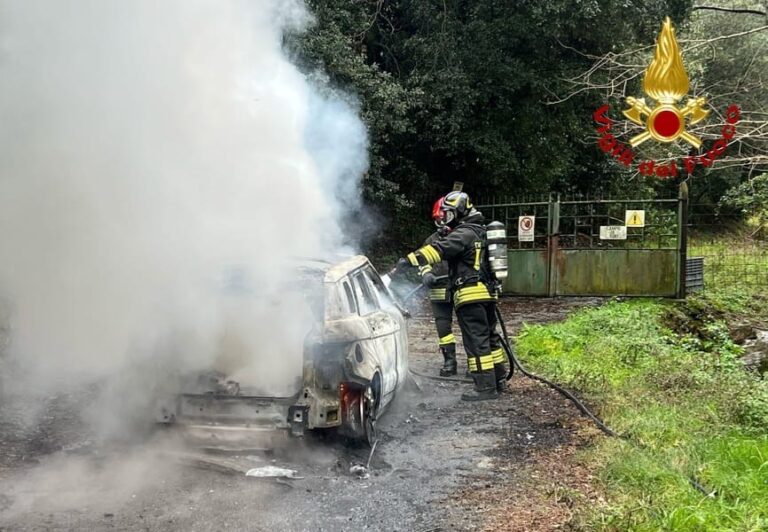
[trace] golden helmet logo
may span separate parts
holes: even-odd
[[[689,81],[675,35],[675,30],[669,17],[666,17],[656,43],[655,57],[645,72],[643,83],[643,92],[658,103],[651,109],[643,98],[628,97],[626,101],[630,108],[623,111],[624,116],[638,125],[645,125],[646,131],[630,139],[629,144],[634,147],[651,138],[661,142],[672,142],[680,138],[698,149],[702,143],[701,139],[686,131],[686,116],[692,126],[709,116],[710,110],[705,109],[706,99],[701,97],[688,100],[683,108],[676,105],[689,91]]]
[[[627,145],[619,141],[611,132],[614,122],[608,115],[610,108],[606,103],[593,113],[593,118],[597,123],[598,145],[602,151],[612,156],[620,163],[628,167],[632,166],[636,157],[633,148],[651,139],[665,144],[681,140],[697,150],[703,145],[701,139],[686,128],[705,120],[711,112],[704,97],[688,98],[684,105],[678,104],[689,92],[689,79],[683,63],[682,56],[670,18],[666,17],[657,40],[653,59],[646,70],[643,80],[643,93],[654,102],[650,106],[644,98],[627,97],[626,102],[629,107],[623,111],[623,116],[635,124],[644,127],[644,131],[630,138]],[[637,171],[643,175],[670,178],[679,175],[679,168],[683,168],[688,175],[698,166],[711,167],[716,159],[722,155],[736,134],[736,125],[740,119],[740,108],[736,105],[730,105],[724,113],[725,123],[718,138],[709,150],[699,155],[690,154],[683,157],[680,167],[675,160],[663,162],[646,160],[638,164]]]

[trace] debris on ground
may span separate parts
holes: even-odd
[[[376,430],[381,443],[369,457],[370,449],[349,448],[343,439],[330,434],[299,440],[276,452],[258,453],[249,448],[230,451],[183,446],[169,433],[141,455],[163,467],[126,486],[124,480],[114,487],[96,474],[89,483],[79,482],[64,501],[57,491],[39,490],[24,480],[52,455],[66,464],[86,464],[88,471],[101,471],[108,464],[119,463],[126,448],[105,447],[97,434],[89,432],[79,413],[98,396],[98,390],[80,390],[35,401],[35,416],[26,415],[30,402],[4,394],[0,401],[0,524],[10,530],[50,530],[52,522],[66,522],[71,529],[135,529],[192,530],[226,528],[253,528],[253,515],[259,515],[259,530],[301,530],[311,521],[315,529],[502,530],[540,531],[568,527],[575,506],[596,503],[588,469],[573,466],[575,453],[593,437],[600,437],[569,403],[543,385],[524,379],[513,378],[510,392],[484,406],[484,416],[458,399],[467,384],[424,378],[419,387],[406,388],[387,415],[377,420]],[[551,300],[507,297],[500,302],[511,335],[526,323],[540,323],[563,319],[569,312],[600,302],[595,299]],[[434,326],[427,301],[422,301],[409,325],[409,366],[422,374],[436,374],[442,359],[434,344]],[[80,495],[78,490],[93,490],[98,485],[98,496]],[[33,418],[40,421],[32,426],[24,422]]]
[[[363,465],[357,464],[353,464],[349,470],[350,475],[355,476],[362,479],[366,479],[370,477],[368,469]]]
[[[375,451],[378,441],[377,439],[373,444],[370,451],[366,465],[354,464],[350,467],[349,471],[350,475],[355,476],[362,479],[366,479],[370,477],[370,473],[369,472],[371,460]]]
[[[278,467],[269,465],[250,469],[246,472],[246,476],[250,477],[265,478],[276,478],[297,479],[301,479],[304,477],[299,476],[296,470]]]

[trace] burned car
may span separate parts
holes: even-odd
[[[277,445],[276,439],[303,435],[306,430],[333,429],[348,437],[372,443],[375,439],[376,419],[387,407],[406,380],[408,369],[407,315],[366,257],[355,256],[336,263],[306,260],[299,265],[297,289],[311,309],[312,323],[302,342],[301,367],[296,369],[295,385],[289,394],[267,394],[226,372],[216,371],[198,375],[194,383],[159,407],[159,422],[183,429],[187,435],[204,444],[219,447],[257,441],[265,448]],[[271,364],[260,361],[261,370]]]

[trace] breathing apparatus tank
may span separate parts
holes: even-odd
[[[486,236],[488,247],[488,258],[491,271],[499,282],[503,283],[508,274],[508,259],[506,229],[503,223],[497,221],[493,221],[486,226]]]

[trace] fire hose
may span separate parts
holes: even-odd
[[[645,449],[644,445],[636,441],[628,435],[622,435],[616,432],[605,424],[602,420],[595,415],[577,398],[570,392],[564,388],[542,377],[532,373],[525,369],[515,355],[509,344],[506,326],[497,304],[495,306],[495,312],[502,331],[501,344],[506,353],[509,360],[510,368],[506,380],[510,380],[514,372],[514,365],[525,376],[533,380],[539,381],[553,389],[568,399],[586,416],[591,419],[600,430],[609,436],[621,439],[629,443],[639,449]],[[707,497],[714,497],[716,493],[714,490],[707,490],[693,475],[687,475],[688,480],[692,487]],[[669,469],[677,471],[676,467],[666,464]]]
[[[525,376],[531,379],[542,383],[556,391],[573,403],[581,413],[587,417],[606,435],[626,441],[636,448],[641,449],[646,447],[641,443],[636,441],[628,435],[621,435],[609,427],[593,413],[572,393],[559,385],[529,371],[522,365],[509,344],[507,328],[498,305],[494,305],[494,311],[502,332],[500,342],[507,356],[509,363],[509,370],[506,378],[507,382],[513,377],[515,367]],[[687,475],[688,480],[692,487],[707,497],[712,497],[716,496],[716,491],[706,489],[693,475]],[[470,382],[466,379],[428,375],[412,370],[409,371],[415,375],[434,380],[462,382]],[[419,284],[402,298],[403,305],[423,288],[424,284]],[[667,468],[682,475],[673,465],[666,464]],[[394,269],[391,273],[395,273]]]
[[[509,361],[509,370],[506,378],[507,382],[513,377],[515,367],[526,377],[542,383],[558,392],[574,404],[581,413],[587,417],[606,435],[626,441],[638,449],[642,449],[646,447],[627,435],[620,434],[609,427],[598,417],[593,413],[571,392],[559,385],[529,371],[520,363],[509,343],[509,337],[506,326],[498,305],[494,305],[494,310],[502,333],[500,341]],[[715,497],[716,491],[705,488],[693,475],[687,475],[688,480],[692,487],[707,497]],[[459,382],[471,382],[466,379],[449,377],[434,376],[420,373],[411,369],[410,372],[418,376],[435,380]],[[423,288],[423,284],[413,289],[402,299],[406,302]],[[678,470],[673,466],[666,464],[669,469],[676,471]]]
[[[596,416],[580,401],[570,392],[564,388],[542,377],[529,372],[520,362],[515,355],[508,342],[508,335],[505,323],[497,304],[495,307],[495,311],[497,318],[502,330],[501,343],[503,348],[506,353],[509,360],[509,371],[506,379],[510,380],[514,372],[516,366],[523,375],[533,380],[541,382],[555,390],[568,399],[585,415],[591,419],[601,431],[610,436],[622,438],[621,436],[610,428],[601,420]]]

